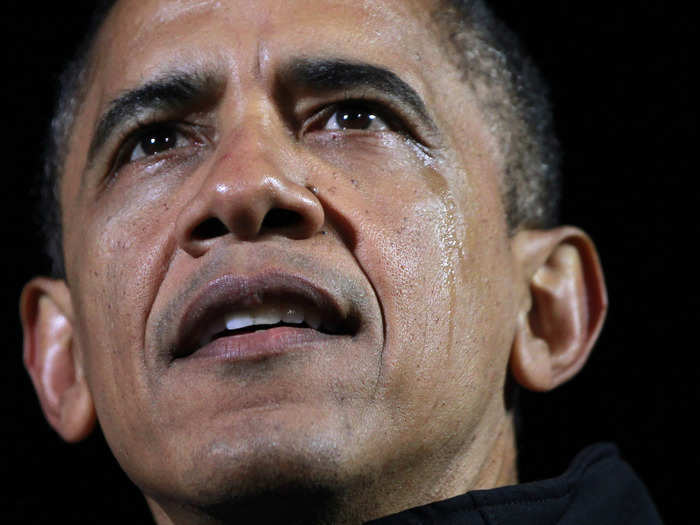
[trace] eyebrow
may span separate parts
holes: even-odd
[[[88,165],[92,162],[99,151],[115,131],[137,115],[152,112],[176,112],[189,111],[204,105],[214,100],[223,86],[222,80],[216,75],[212,73],[190,72],[174,72],[154,79],[136,88],[126,91],[110,102],[108,108],[99,120],[88,151]]]
[[[304,59],[295,60],[286,65],[283,72],[283,77],[292,79],[296,84],[309,89],[319,91],[338,91],[362,88],[369,88],[396,98],[403,104],[409,107],[433,130],[438,129],[434,121],[430,116],[426,106],[422,99],[415,90],[395,73],[385,68],[365,63],[333,59]]]

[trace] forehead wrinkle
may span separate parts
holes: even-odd
[[[221,6],[221,1],[201,0],[200,1],[190,5],[182,5],[182,2],[179,2],[176,7],[172,7],[167,13],[159,13],[158,20],[161,23],[167,23],[177,18],[193,14],[197,14],[220,8]]]
[[[189,18],[193,18],[204,15],[222,8],[222,2],[218,0],[178,0],[160,3],[156,8],[140,12],[141,16],[137,20],[133,15],[142,4],[143,0],[132,0],[132,2],[120,2],[116,5],[121,8],[112,13],[110,17],[115,20],[125,17],[133,28],[130,45],[131,49],[135,50],[140,48],[144,39],[151,37],[153,33],[174,22],[183,23]],[[130,5],[134,3],[139,6]]]
[[[252,66],[263,70],[279,53],[273,49],[279,47],[278,37],[286,33],[277,26],[287,20],[286,16],[280,19],[283,4],[262,7],[254,0],[204,0],[185,2],[178,0],[162,2],[160,7],[148,10],[140,9],[140,16],[134,17],[132,11],[137,0],[128,0],[122,3],[122,13],[112,14],[111,18],[126,18],[131,29],[127,45],[130,51],[129,56],[142,54],[145,39],[153,39],[155,34],[162,31],[162,26],[176,22],[181,25],[188,18],[204,15],[214,10],[218,10],[216,21],[244,22],[245,27],[257,26],[258,39],[254,48],[257,52],[258,63]],[[352,37],[358,35],[357,28],[352,28],[336,39],[338,43],[349,41],[366,42],[365,50],[375,49],[370,53],[376,63],[378,56],[376,45],[393,62],[400,63],[424,89],[422,71],[424,64],[411,60],[423,54],[422,46],[414,47],[415,40],[406,36],[413,34],[412,30],[394,31],[397,23],[404,29],[408,20],[411,28],[424,27],[430,19],[424,9],[419,9],[414,1],[396,0],[352,2],[345,0],[327,0],[325,9],[348,9],[364,11],[372,31],[375,36],[369,41]],[[314,45],[305,45],[306,49],[297,49],[295,54],[323,55],[322,49]],[[337,56],[340,49],[331,42],[325,51]],[[111,50],[110,54],[125,56],[123,50]],[[173,49],[180,49],[181,43],[177,40],[172,43]],[[414,50],[404,53],[399,49],[407,46]],[[346,53],[356,48],[352,46],[345,49]],[[367,52],[358,58],[368,59]],[[394,69],[398,63],[391,63],[389,68]],[[311,38],[306,44],[313,43]],[[217,43],[212,41],[210,47]],[[293,34],[299,33],[294,29]]]

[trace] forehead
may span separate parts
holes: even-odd
[[[121,0],[115,7],[105,23],[97,44],[98,69],[102,75],[111,75],[105,85],[138,83],[145,77],[183,62],[191,64],[200,61],[214,60],[231,65],[242,74],[245,67],[262,67],[291,53],[320,56],[332,54],[405,69],[407,73],[420,68],[427,53],[436,57],[436,42],[432,37],[431,9],[424,0],[305,0],[301,1],[253,0]]]

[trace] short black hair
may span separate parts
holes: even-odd
[[[439,0],[432,14],[440,33],[440,39],[448,56],[459,70],[465,83],[477,96],[481,110],[487,123],[496,135],[505,161],[502,195],[508,226],[511,234],[522,228],[546,228],[557,224],[561,187],[559,146],[554,133],[547,87],[531,59],[527,56],[515,34],[501,22],[483,0]],[[99,0],[96,4],[90,22],[76,53],[59,78],[58,95],[44,155],[44,167],[39,186],[39,216],[52,275],[58,278],[66,277],[62,240],[62,225],[59,189],[74,121],[87,90],[87,74],[95,39],[105,19],[117,0]]]
[[[522,228],[550,228],[558,223],[561,194],[560,149],[554,130],[549,90],[540,72],[513,31],[495,16],[484,0],[441,0],[434,14],[447,53],[462,75],[462,79],[477,97],[479,107],[489,127],[497,138],[505,163],[502,193],[508,224],[511,234]]]
[[[97,35],[105,19],[117,0],[96,0],[86,30],[78,44],[77,50],[58,78],[58,87],[54,113],[49,128],[43,156],[43,169],[39,178],[39,229],[43,235],[45,248],[51,267],[51,276],[58,278],[65,278],[65,264],[62,239],[62,215],[60,197],[60,181],[63,173],[74,122],[88,88],[88,68]]]

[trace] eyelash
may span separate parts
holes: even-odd
[[[177,144],[162,151],[144,155],[134,159],[132,158],[136,149],[143,146],[143,142],[146,138],[165,133],[171,133],[176,136],[176,141],[185,139],[194,144],[202,144],[207,141],[202,132],[197,130],[197,125],[185,122],[169,121],[141,122],[136,129],[125,136],[114,158],[112,173],[116,173],[124,165],[144,159],[148,159],[178,149]],[[345,100],[328,104],[314,111],[312,116],[307,119],[301,126],[301,134],[323,131],[323,127],[333,120],[337,123],[338,115],[341,111],[359,110],[372,116],[370,125],[378,119],[386,125],[386,129],[379,130],[375,132],[387,131],[404,135],[410,138],[414,138],[412,133],[395,111],[385,105],[376,102],[358,98]],[[358,132],[371,133],[371,130],[361,129],[345,129],[339,128],[332,131]]]

